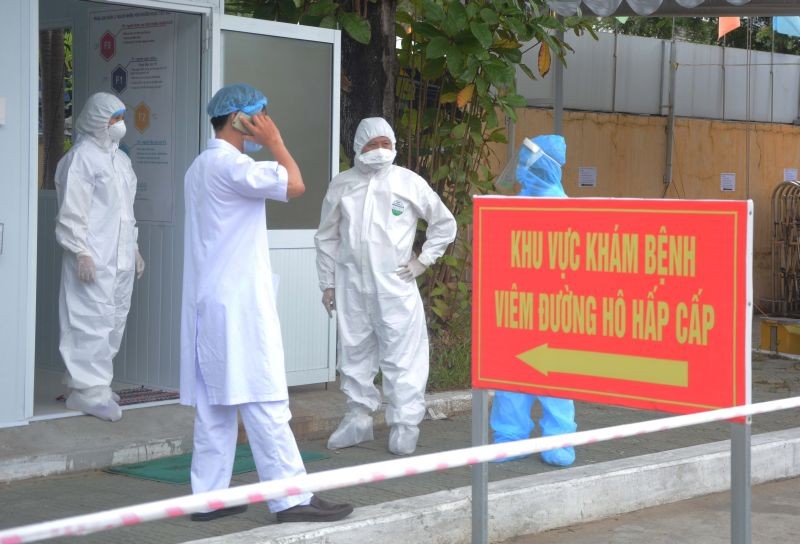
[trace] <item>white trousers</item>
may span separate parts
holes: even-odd
[[[429,369],[429,343],[423,305],[415,284],[407,293],[395,296],[358,293],[354,290],[336,289],[337,322],[339,331],[339,368],[341,388],[348,398],[348,408],[364,407],[371,413],[381,405],[381,395],[373,383],[379,368],[383,376],[383,391],[389,402],[385,414],[388,425],[418,426],[425,414],[425,392]]]
[[[229,487],[233,469],[238,431],[237,412],[241,414],[255,462],[260,482],[299,476],[306,473],[302,459],[289,423],[291,416],[288,401],[261,402],[236,405],[209,405],[205,386],[201,374],[197,371],[196,398],[196,413],[194,431],[194,446],[191,469],[192,493],[200,493]],[[278,512],[299,504],[308,504],[312,494],[304,493],[298,495],[267,501],[270,511]]]
[[[102,267],[98,267],[96,280],[91,283],[83,283],[78,278],[74,255],[64,252],[59,300],[60,343],[59,348],[67,370],[66,385],[72,389],[82,390],[98,386],[109,387],[113,378],[113,360],[120,348],[130,307],[135,273],[131,270],[117,270],[113,275]]]

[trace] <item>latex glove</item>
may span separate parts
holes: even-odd
[[[407,264],[400,267],[397,271],[397,275],[406,282],[411,282],[425,271],[427,267],[423,264],[414,256]]]
[[[140,280],[144,273],[145,267],[145,262],[138,249],[137,248],[135,257],[136,263],[135,262],[136,278]]]
[[[332,316],[332,311],[336,309],[335,304],[335,288],[328,288],[323,291],[322,303],[327,312],[330,318]]]
[[[80,280],[85,283],[94,283],[96,276],[96,266],[91,256],[87,255],[77,256],[78,266],[78,275]]]

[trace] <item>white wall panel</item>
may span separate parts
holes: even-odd
[[[313,246],[302,248],[271,248],[270,255],[273,272],[280,276],[277,303],[283,338],[286,366],[287,383],[291,386],[335,381],[335,365],[329,365],[329,361],[335,361],[335,343],[331,341],[335,335],[334,323],[328,316],[320,302],[321,298],[316,269],[316,250]]]
[[[659,101],[661,94],[658,89],[662,76],[662,66],[667,62],[662,59],[664,47],[661,39],[620,36],[617,45],[617,70],[616,97],[614,111],[642,114],[658,114],[660,106]]]
[[[612,34],[600,33],[597,41],[583,39],[572,34],[566,37],[566,41],[573,47],[576,53],[567,55],[567,67],[564,74],[564,103],[566,108],[597,111],[611,111],[613,100],[614,38]]]
[[[773,75],[774,86],[773,95],[773,121],[781,123],[793,123],[800,116],[798,110],[798,102],[800,98],[800,58],[796,56],[780,54],[776,54],[774,58]]]
[[[615,49],[613,34],[599,33],[596,41],[590,35],[566,37],[576,52],[568,54],[564,80],[564,106],[568,109],[666,115],[669,92],[669,63],[670,41],[630,36],[618,36]],[[717,119],[746,120],[748,116],[746,100],[747,54],[745,50],[677,41],[676,45],[677,65],[675,100],[676,115],[680,116]],[[767,52],[752,52],[750,71],[751,98],[749,117],[752,121],[789,123],[797,119],[800,93],[800,57],[789,55],[771,55]],[[553,106],[552,75],[533,81],[518,70],[517,79],[518,92],[533,106]],[[523,61],[535,70],[538,47],[524,54]],[[614,81],[616,52],[616,86]]]
[[[5,117],[0,128],[0,158],[3,168],[0,178],[0,223],[3,227],[0,251],[0,379],[0,426],[22,424],[32,406],[30,393],[33,373],[33,302],[35,295],[33,280],[35,245],[35,156],[36,126],[35,115],[37,42],[33,30],[36,26],[38,4],[25,0],[8,0],[3,2],[0,67],[4,76],[0,81],[0,95],[5,101]]]
[[[678,67],[676,75],[675,106],[675,112],[677,116],[705,118],[722,118],[722,48],[702,45],[678,42],[676,52],[676,60]]]

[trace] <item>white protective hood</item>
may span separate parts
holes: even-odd
[[[103,148],[110,149],[115,145],[108,133],[108,121],[115,113],[125,109],[124,103],[111,93],[99,92],[90,96],[79,115],[75,126],[77,134],[76,142],[86,136],[92,136],[100,143]]]

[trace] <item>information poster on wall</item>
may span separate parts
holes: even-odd
[[[137,221],[172,222],[174,218],[174,147],[175,71],[176,32],[174,15],[164,11],[141,9],[90,11],[90,38],[89,93],[103,91],[115,94],[123,101],[127,109],[125,117],[127,132],[119,147],[130,156],[138,181],[135,211]]]
[[[475,197],[474,213],[472,370],[474,387],[515,391],[677,413],[738,406],[750,401],[750,314],[752,310],[752,201],[684,200],[500,198]]]

